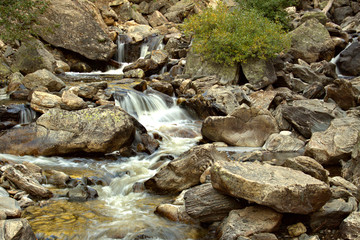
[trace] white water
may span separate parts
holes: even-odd
[[[21,110],[20,115],[20,124],[28,124],[35,120],[36,118],[36,113],[33,109],[25,107]]]
[[[133,185],[138,182],[143,182],[155,174],[158,170],[153,168],[161,156],[170,155],[175,157],[187,150],[197,142],[200,138],[186,138],[179,136],[173,136],[167,133],[168,128],[187,129],[191,131],[198,131],[199,125],[189,117],[186,112],[174,104],[169,108],[162,98],[152,93],[148,95],[140,94],[130,91],[121,99],[116,100],[118,104],[133,114],[147,129],[149,133],[156,132],[162,135],[163,139],[158,150],[150,156],[142,155],[129,158],[118,157],[117,160],[101,160],[85,158],[40,157],[25,156],[21,157],[4,154],[0,154],[0,158],[21,162],[26,161],[32,162],[46,169],[54,169],[63,171],[71,174],[88,176],[91,174],[107,178],[111,181],[109,186],[96,186],[99,196],[98,200],[84,203],[92,217],[88,218],[88,214],[78,210],[78,205],[67,211],[65,206],[60,214],[56,203],[53,207],[37,209],[30,218],[30,223],[35,230],[58,236],[62,239],[87,239],[91,240],[104,239],[117,239],[120,235],[122,239],[133,239],[138,235],[142,233],[154,239],[175,240],[195,239],[198,231],[198,227],[172,222],[157,216],[153,213],[157,205],[169,198],[151,194],[144,192],[136,193],[132,191]],[[70,208],[74,203],[65,203]],[[56,218],[65,219],[60,221]],[[59,202],[64,201],[59,198]]]
[[[340,71],[337,65],[337,63],[340,57],[341,53],[347,49],[352,43],[357,42],[358,42],[358,37],[353,38],[353,41],[349,42],[345,48],[336,56],[333,58],[332,58],[330,62],[336,65],[336,74],[337,74],[339,78],[347,78],[348,76],[343,75]]]

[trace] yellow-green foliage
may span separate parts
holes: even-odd
[[[201,13],[190,17],[184,23],[184,29],[185,33],[193,35],[193,48],[195,52],[199,53],[207,59],[222,64],[232,65],[237,62],[245,62],[250,58],[256,58],[265,59],[273,57],[278,53],[286,49],[290,46],[290,41],[280,24],[275,23],[264,17],[257,11],[253,9],[248,9],[240,8],[230,9],[221,3],[216,9],[209,8]]]

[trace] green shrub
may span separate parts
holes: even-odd
[[[200,53],[204,58],[221,64],[232,65],[237,62],[245,62],[250,58],[256,58],[265,59],[273,57],[278,53],[288,48],[290,44],[290,40],[282,28],[280,24],[275,23],[264,17],[258,11],[251,9],[236,8],[231,10],[221,3],[216,9],[209,8],[197,15],[192,16],[186,20],[183,26],[185,33],[194,35],[192,46],[195,52]]]
[[[21,40],[28,37],[30,34],[34,34],[33,28],[33,24],[36,22],[36,18],[45,10],[46,6],[46,0],[0,0],[0,39],[7,41],[12,41],[17,39]]]

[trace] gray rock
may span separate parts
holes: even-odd
[[[2,187],[0,185],[0,197],[8,197],[9,195],[7,191]]]
[[[273,83],[277,80],[277,78],[274,67],[272,62],[268,60],[254,59],[249,59],[246,63],[242,63],[241,65],[244,76],[245,75],[246,79],[253,87],[256,90],[267,87]]]
[[[63,188],[68,187],[69,182],[71,181],[71,177],[63,172],[55,170],[45,170],[46,183],[49,184],[55,185],[55,186]]]
[[[65,83],[59,78],[57,77],[49,71],[45,69],[41,69],[43,70],[37,70],[36,72],[28,74],[23,78],[22,82],[25,87],[31,90],[38,87],[46,87],[49,91],[54,92],[60,91],[61,89],[65,87]]]
[[[332,199],[328,202],[318,211],[310,215],[310,226],[314,232],[316,232],[322,229],[337,229],[344,219],[352,212],[357,210],[357,202],[354,197],[350,197],[347,202],[343,199]]]
[[[103,107],[91,108],[75,111],[68,111],[57,109],[52,109],[45,113],[37,120],[36,125],[27,126],[23,128],[13,129],[4,134],[0,137],[1,141],[0,150],[4,153],[10,153],[18,155],[57,155],[76,152],[100,152],[104,153],[118,150],[124,146],[130,145],[133,141],[135,132],[134,119],[119,107],[109,106],[101,106]]]
[[[16,165],[12,166],[8,165],[4,167],[3,172],[3,176],[11,182],[17,187],[22,190],[23,190],[29,194],[33,197],[37,199],[47,199],[52,197],[53,195],[51,191],[41,185],[38,181],[27,174],[26,173],[27,168],[23,165]]]
[[[351,240],[355,240],[359,239],[360,235],[360,212],[355,211],[357,212],[353,212],[341,223],[340,227],[340,231],[342,235],[343,238]]]
[[[289,132],[282,132],[278,133],[275,133],[269,136],[269,137],[266,141],[263,147],[265,150],[273,152],[295,152],[300,150],[305,147],[305,142],[297,138],[291,134],[289,134],[291,135],[285,134]]]
[[[31,40],[24,42],[18,50],[15,55],[14,68],[24,74],[32,73],[38,70],[45,69],[53,73],[56,61],[53,55],[47,50],[42,42],[36,39],[31,39]]]
[[[270,208],[262,206],[252,206],[244,209],[231,211],[228,218],[224,219],[218,229],[218,235],[220,240],[236,240],[240,237],[247,237],[257,233],[266,232],[271,232],[277,230],[281,222],[282,214],[278,213]]]
[[[36,240],[36,238],[34,233],[29,223],[26,219],[22,218],[21,218],[16,219],[0,220],[0,239],[9,240]]]
[[[78,201],[82,202],[83,201],[92,200],[98,197],[98,194],[96,190],[88,186],[82,185],[84,184],[79,184],[74,188],[70,189],[66,194],[69,199],[69,201]]]
[[[267,138],[272,134],[278,132],[277,122],[268,110],[256,108],[250,108],[243,106],[238,107],[229,115],[224,117],[220,116],[209,117],[204,120],[201,131],[203,137],[215,142],[224,142],[230,145],[235,146],[260,147],[264,144]]]
[[[17,218],[21,217],[21,209],[18,202],[14,199],[9,197],[0,197],[0,215],[4,215],[8,218]]]
[[[231,210],[243,208],[245,206],[244,202],[239,201],[229,196],[222,194],[216,190],[212,187],[211,183],[207,183],[192,188],[187,191],[184,196],[185,202],[186,211],[192,218],[201,220],[200,222],[210,223],[220,221],[228,215]]]
[[[350,158],[354,147],[359,141],[360,122],[358,118],[350,117],[346,117],[344,118],[337,118],[332,121],[329,127],[326,131],[314,133],[305,148],[305,155],[309,156],[317,160],[320,164],[325,165],[338,164],[341,159],[345,160]]]
[[[338,67],[339,65],[339,70],[346,75],[357,76],[360,74],[360,56],[359,52],[360,48],[360,43],[358,42],[354,42],[346,49],[342,52],[341,52],[339,60],[337,62]]]
[[[330,61],[334,54],[334,44],[327,30],[317,19],[313,18],[308,20],[302,24],[296,29],[289,33],[292,40],[291,51],[292,55],[296,58],[302,59],[309,63],[324,60]]]
[[[103,20],[99,11],[91,1],[56,0],[52,0],[47,7],[45,13],[38,18],[38,22],[37,31],[42,39],[54,46],[63,48],[80,54],[91,60],[96,60],[105,61],[110,59],[116,51],[116,46],[108,35],[107,27]],[[49,27],[55,29],[52,31],[48,30]]]
[[[283,167],[276,166],[272,166],[268,164],[262,164],[255,162],[216,162],[211,169],[211,179],[214,188],[220,191],[235,197],[245,199],[256,203],[274,208],[277,212],[304,214],[308,214],[316,211],[324,205],[329,200],[331,193],[329,186],[325,183],[314,178],[302,172]]]
[[[194,147],[189,150],[181,155],[176,159],[172,160],[169,164],[159,170],[159,171],[156,175],[145,182],[145,187],[160,194],[175,193],[196,185],[200,183],[200,178],[204,171],[216,161],[227,160],[226,154],[218,152],[214,146],[210,144],[206,144],[208,145],[203,145]]]

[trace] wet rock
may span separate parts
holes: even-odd
[[[257,233],[266,232],[271,232],[277,230],[281,222],[282,214],[278,213],[272,209],[262,206],[252,206],[244,209],[231,211],[228,218],[225,219],[221,224],[218,229],[218,238],[221,240],[235,240],[240,238],[238,237],[247,237]]]
[[[274,67],[272,62],[268,60],[250,59],[245,63],[242,63],[241,65],[244,76],[245,75],[246,79],[252,86],[255,90],[259,90],[260,89],[270,85],[275,82],[277,78]]]
[[[7,197],[3,196],[5,197],[0,197],[0,216],[5,214],[6,218],[4,219],[9,218],[17,218],[21,217],[21,209],[18,202],[14,199],[9,197]]]
[[[56,95],[44,92],[38,91],[34,91],[31,97],[31,108],[36,111],[42,113],[44,113],[53,108],[60,108],[62,101],[60,97]]]
[[[173,87],[170,83],[166,82],[154,81],[150,83],[150,87],[157,91],[161,92],[170,96],[172,96],[174,95],[174,91]]]
[[[316,179],[299,171],[292,170],[292,169],[253,162],[219,162],[214,164],[211,170],[211,179],[214,188],[220,191],[235,197],[245,199],[256,203],[274,208],[277,212],[282,212],[302,214],[307,214],[315,211],[322,207],[329,199],[331,195],[330,187],[323,182]]]
[[[134,43],[143,41],[146,38],[153,34],[152,28],[148,25],[141,24],[137,24],[131,23],[131,27],[130,25],[127,29],[127,35],[132,39]]]
[[[292,41],[291,49],[291,53],[295,58],[299,58],[304,60],[309,63],[316,62],[321,60],[325,60],[330,61],[334,54],[335,47],[329,33],[325,27],[316,19],[313,18],[308,20],[302,24],[296,29],[289,33],[291,37]]]
[[[77,110],[87,108],[87,104],[86,103],[83,99],[79,97],[70,89],[71,90],[67,90],[63,91],[61,98],[61,100],[64,105],[61,105],[62,108],[68,110]]]
[[[140,137],[142,143],[144,147],[144,152],[148,152],[146,153],[151,154],[155,152],[159,147],[160,146],[159,142],[152,137],[148,134],[146,133],[142,133]]]
[[[68,187],[68,185],[71,179],[71,177],[63,172],[62,172],[55,170],[45,170],[46,183],[49,184],[55,185],[55,186],[63,188]]]
[[[45,69],[41,69],[43,70],[38,70],[35,72],[27,75],[23,78],[22,82],[25,87],[31,90],[37,87],[46,87],[49,91],[54,92],[60,91],[61,89],[65,87],[65,83],[49,71]]]
[[[270,135],[268,139],[266,141],[263,147],[265,150],[273,152],[294,152],[298,151],[304,147],[305,145],[304,141],[301,140],[292,135],[291,132],[288,132],[284,131],[286,132],[275,133]]]
[[[38,70],[45,69],[51,72],[55,71],[54,70],[54,66],[56,61],[53,55],[47,50],[42,42],[36,39],[32,39],[23,43],[16,53],[15,56],[14,68],[24,74],[32,73]]]
[[[152,59],[138,59],[133,63],[125,67],[123,71],[125,75],[127,71],[137,69],[142,69],[145,73],[146,75],[150,75],[158,69],[159,69],[159,65]]]
[[[353,212],[341,223],[340,228],[341,233],[343,238],[351,240],[354,240],[359,239],[360,235],[360,212],[356,212]]]
[[[194,187],[186,191],[184,198],[185,202],[186,211],[192,218],[200,220],[200,222],[210,223],[220,221],[227,216],[231,210],[242,208],[245,206],[245,203],[237,200],[234,198],[222,194],[216,190],[212,187],[211,183],[207,183],[199,186]]]
[[[332,199],[328,202],[320,209],[316,213],[311,214],[310,219],[310,225],[313,231],[316,232],[322,229],[337,229],[344,219],[352,212],[357,210],[357,202],[354,197],[350,197],[347,202],[343,199]]]
[[[185,206],[181,205],[165,204],[161,204],[156,208],[155,213],[156,213],[172,221],[179,222],[189,223],[193,223],[197,221],[195,220],[189,216],[185,210]]]
[[[331,100],[335,101],[338,105],[338,106],[344,110],[348,110],[349,108],[354,107],[357,105],[357,101],[359,93],[357,89],[353,87],[350,81],[343,79],[337,79],[332,84],[325,87],[326,93],[326,95],[324,99],[326,101]]]
[[[322,132],[314,133],[305,148],[305,155],[309,156],[313,158],[323,165],[339,164],[340,159],[347,160],[345,159],[350,159],[351,153],[355,145],[359,140],[360,122],[358,118],[350,117],[343,118],[337,118],[332,121],[328,129]]]
[[[29,223],[26,219],[22,218],[21,218],[16,219],[0,220],[0,239],[9,240],[36,240],[36,238]]]
[[[156,175],[145,182],[145,187],[160,194],[175,193],[196,185],[200,183],[200,178],[203,172],[216,161],[219,161],[223,159],[227,160],[226,154],[218,152],[213,145],[209,144],[194,147],[189,150],[181,155],[176,159],[172,160],[169,164],[159,170],[159,171]]]
[[[164,66],[167,63],[168,59],[168,54],[166,50],[153,50],[151,53],[150,59],[151,59],[160,67]]]
[[[76,72],[91,72],[93,70],[89,64],[85,62],[79,61],[78,62],[71,64],[71,71]]]
[[[138,68],[140,69],[132,69],[128,71],[125,72],[124,75],[125,78],[136,78],[141,79],[145,77],[145,73],[142,69]]]
[[[40,183],[42,183],[43,179],[43,173],[42,169],[38,166],[30,162],[27,162],[25,161],[21,164],[24,165],[26,168],[21,169],[23,173],[24,173],[29,176],[33,177],[35,179]]]
[[[88,59],[104,61],[108,60],[112,57],[116,50],[116,46],[108,35],[107,27],[103,20],[99,11],[91,1],[55,0],[52,0],[45,9],[45,13],[40,16],[38,20],[37,32],[42,39],[54,46],[63,48],[80,54]],[[55,31],[46,30],[49,26],[58,26]]]
[[[83,201],[92,200],[98,197],[98,194],[96,190],[88,186],[82,185],[84,184],[80,184],[75,187],[69,190],[66,195],[69,199],[69,201],[77,201],[81,202]]]
[[[278,129],[276,121],[269,111],[263,109],[246,107],[242,105],[234,110],[230,115],[222,117],[223,116],[215,116],[206,118],[203,122],[201,132],[204,138],[208,139],[215,142],[224,142],[229,145],[236,146],[261,147],[272,133],[278,132]]]
[[[57,109],[52,109],[45,113],[37,120],[36,124],[26,128],[14,129],[4,134],[0,137],[0,141],[3,143],[0,147],[0,151],[4,153],[10,153],[20,155],[28,154],[29,155],[57,155],[78,152],[112,152],[120,149],[121,147],[130,145],[134,138],[135,130],[134,121],[132,117],[125,112],[120,107],[112,106],[101,106],[103,107],[91,108],[75,111],[68,111]],[[13,144],[15,140],[17,144]]]
[[[3,176],[11,182],[20,189],[23,190],[29,194],[33,197],[39,199],[39,198],[46,199],[51,198],[53,195],[51,191],[44,187],[35,179],[30,176],[26,175],[21,171],[20,170],[23,169],[27,170],[27,169],[23,164],[22,166],[19,170],[15,168],[16,164],[13,168],[13,166],[8,165],[8,166],[2,168],[3,174]]]

